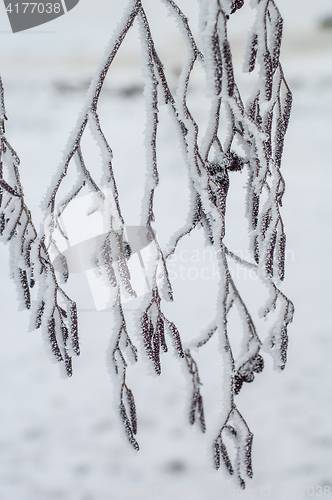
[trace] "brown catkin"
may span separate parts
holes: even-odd
[[[272,59],[272,67],[274,71],[277,67],[278,67],[280,54],[281,44],[283,29],[283,20],[279,15],[275,26],[275,37],[274,35],[272,54],[273,54]]]
[[[258,42],[258,36],[255,32],[252,37],[252,38],[249,55],[248,66],[248,71],[251,72],[254,70],[256,63],[257,56]]]
[[[204,434],[206,431],[206,427],[204,414],[203,399],[200,393],[199,392],[198,399],[198,408],[200,423],[201,429]]]
[[[221,439],[220,440],[219,446],[221,454],[226,467],[230,475],[232,475],[234,474],[234,470],[229,457],[225,446]]]
[[[136,407],[134,397],[132,392],[128,387],[126,390],[126,394],[129,408],[131,424],[132,430],[134,434],[137,434],[137,422]]]
[[[271,56],[269,50],[266,50],[264,54],[264,61],[265,83],[265,97],[267,101],[271,101],[270,100],[272,96],[273,76],[272,61]]]
[[[76,303],[72,303],[70,307],[70,332],[72,344],[72,347],[76,355],[80,355],[80,350],[78,332],[78,325],[77,308]]]
[[[173,339],[174,344],[179,356],[179,357],[184,358],[185,356],[183,350],[182,344],[179,332],[174,323],[170,322],[168,326],[169,326],[169,330],[171,335]]]
[[[62,355],[60,351],[58,343],[56,338],[55,327],[56,325],[54,317],[51,317],[48,321],[48,332],[49,340],[53,354],[57,360],[58,361],[62,361],[63,359]]]
[[[157,329],[160,340],[160,343],[162,348],[164,352],[167,352],[168,350],[165,337],[165,329],[163,317],[159,314],[157,319],[157,323],[156,328]]]
[[[265,264],[266,275],[272,278],[274,273],[273,271],[274,257],[274,253],[276,244],[277,236],[277,231],[273,230],[269,240],[266,257]]]
[[[285,261],[286,241],[286,236],[283,232],[279,238],[277,251],[278,267],[278,271],[280,280],[284,280],[285,274]]]
[[[28,282],[27,274],[26,270],[19,269],[20,281],[22,287],[25,305],[27,309],[30,309],[31,305],[31,301],[30,290]]]
[[[227,88],[229,97],[232,97],[234,92],[234,86],[235,84],[234,79],[234,75],[231,50],[228,40],[224,40],[223,45],[223,55],[227,78]]]
[[[219,439],[218,439],[216,440],[215,440],[213,448],[214,448],[214,465],[217,470],[220,468],[220,452]]]
[[[195,390],[192,395],[190,408],[189,415],[189,421],[192,426],[195,422],[196,414],[196,408],[198,400],[198,392],[199,391]]]
[[[215,75],[214,73],[215,85],[215,91],[216,95],[219,95],[222,89],[222,85],[223,69],[222,59],[220,47],[220,42],[218,33],[215,31],[211,38],[212,49],[214,61]]]
[[[292,105],[293,98],[292,97],[292,92],[289,90],[287,90],[287,91],[284,102],[283,114],[283,118],[285,131],[286,131],[289,122]]]
[[[251,433],[250,432],[246,439],[244,452],[245,454],[245,458],[246,472],[248,476],[248,477],[252,478],[253,476],[252,463],[252,448],[253,434]]]
[[[45,302],[43,301],[42,300],[37,310],[35,324],[35,328],[38,329],[39,329],[42,323],[42,318],[44,311],[45,306]]]

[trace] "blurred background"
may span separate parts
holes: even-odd
[[[159,380],[150,376],[147,365],[133,367],[131,376],[138,405],[140,453],[135,453],[125,440],[112,391],[112,367],[109,362],[113,319],[112,312],[90,312],[81,307],[80,322],[82,355],[74,363],[74,376],[70,379],[61,378],[58,366],[51,363],[38,330],[29,332],[29,312],[18,311],[16,290],[9,277],[8,248],[0,245],[0,317],[0,500],[106,500],[130,497],[162,498],[167,496],[201,498],[232,495],[231,488],[240,496],[237,483],[225,473],[213,470],[209,440],[187,422],[190,389],[181,365],[170,353],[162,358],[163,373]],[[283,373],[274,372],[267,356],[265,370],[242,389],[237,402],[255,437],[253,451],[254,478],[246,483],[256,498],[302,496],[297,487],[312,486],[318,496],[320,487],[332,488],[331,365],[332,339],[330,306],[331,302],[331,214],[332,52],[332,6],[330,0],[277,0],[284,22],[284,35],[281,58],[286,78],[293,92],[294,104],[286,140],[282,168],[286,186],[282,213],[286,229],[288,250],[286,278],[281,290],[295,303],[295,318],[289,329],[288,363]],[[44,217],[40,203],[62,158],[62,153],[85,100],[87,88],[126,4],[125,0],[81,0],[75,8],[57,20],[25,32],[12,34],[4,6],[0,4],[0,70],[5,90],[7,117],[7,137],[21,159],[21,175],[27,202],[38,228]],[[127,224],[137,224],[132,201],[144,186],[144,150],[142,144],[144,125],[143,79],[141,74],[138,30],[134,27],[126,39],[107,80],[100,104],[100,116],[117,161],[114,166]],[[161,126],[161,170],[164,182],[156,208],[161,225],[172,219],[173,224],[159,235],[163,245],[186,217],[188,197],[185,172],[180,171],[181,158],[173,152],[174,134],[165,117],[166,126]],[[158,51],[165,65],[171,86],[175,88],[185,53],[181,36],[159,0],[144,0]],[[202,283],[174,283],[175,295],[182,299],[182,307],[169,306],[169,315],[195,337],[214,313],[215,299],[210,300],[209,290],[215,295],[216,283],[209,283],[193,309],[189,296],[183,297],[184,284],[199,293]],[[243,95],[249,95],[249,81],[240,73],[247,31],[254,17],[247,4],[230,22],[230,35],[236,73]],[[219,379],[209,372],[209,355],[202,353],[203,394],[213,426],[218,419]],[[233,249],[245,252],[239,232],[245,228],[243,203],[230,198],[227,241]],[[197,71],[188,98],[199,120],[204,123],[205,100],[202,75]],[[179,5],[191,21],[193,30],[197,35],[198,1],[178,0]],[[193,249],[202,244],[199,234],[191,243]],[[133,338],[140,347],[137,331]]]

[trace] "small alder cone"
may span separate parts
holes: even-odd
[[[241,8],[244,4],[244,0],[234,0],[232,4],[231,10],[231,14],[235,13],[236,11],[237,10]]]

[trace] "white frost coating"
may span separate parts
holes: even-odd
[[[245,364],[249,360],[259,353],[261,347],[261,343],[256,339],[258,338],[253,337],[248,341],[249,332],[247,332],[247,335],[244,335],[242,341],[242,354],[239,354],[236,360],[235,367],[237,370]],[[246,325],[245,320],[243,324],[244,328]]]
[[[15,171],[19,165],[19,161],[18,159],[9,148],[6,148],[6,151],[2,153],[3,165],[4,168],[6,172],[6,175],[7,183],[14,188],[17,188],[17,182],[16,178]]]
[[[216,127],[217,129],[219,119],[220,99],[218,96],[212,96],[211,101],[211,105],[209,115],[211,118],[209,121],[203,138],[201,144],[202,157],[207,160],[208,159],[208,155],[210,148],[211,143],[215,135]],[[217,161],[217,158],[213,158],[213,161]],[[218,153],[221,150],[218,148]]]
[[[244,54],[242,67],[242,71],[246,73],[249,72],[249,65],[251,57],[251,50],[253,41],[253,37],[254,35],[258,35],[259,26],[258,19],[258,13],[256,9],[256,16],[254,21],[250,29],[247,34],[247,39],[246,41]],[[258,39],[255,45],[256,50],[257,49]],[[250,6],[253,8],[252,2],[249,2]]]
[[[103,176],[101,180],[101,184],[103,188],[107,187],[111,184],[113,192],[114,199],[118,198],[117,197],[117,192],[113,176],[111,171],[113,155],[111,148],[108,143],[101,129],[97,113],[89,111],[88,113],[89,119],[88,123],[92,136],[96,143],[99,148],[102,160],[103,166]]]
[[[8,221],[4,230],[3,230],[1,238],[2,238],[6,244],[16,224],[16,221],[19,214],[21,206],[20,199],[16,197],[12,197],[8,196],[4,196],[4,202],[6,202],[6,198],[8,198],[8,203],[4,213]]]
[[[265,340],[262,348],[272,356],[274,369],[279,371],[284,369],[286,361],[287,342],[287,324],[292,321],[294,309],[293,308],[284,297],[279,295],[278,297],[279,301],[279,307],[278,316],[274,324],[270,329],[269,334]],[[283,358],[283,351],[285,356]]]
[[[183,147],[182,151],[184,152],[187,165],[190,169],[191,178],[194,176],[196,181],[199,182],[196,166],[196,159],[194,154],[196,134],[196,125],[192,118],[189,117],[186,102],[186,96],[190,73],[197,58],[202,58],[200,53],[195,53],[194,49],[198,50],[190,31],[190,37],[183,24],[183,20],[177,11],[173,8],[168,0],[163,0],[168,6],[171,14],[175,19],[187,48],[188,54],[183,66],[182,72],[180,76],[178,86],[176,98],[179,115],[180,119],[184,122],[188,130],[188,133],[186,137],[187,148]],[[182,133],[179,137],[182,144],[184,144]]]
[[[197,200],[196,199],[196,193],[193,187],[193,183],[190,177],[188,180],[189,202],[187,218],[184,222],[183,226],[171,236],[164,253],[166,257],[174,253],[177,242],[182,234],[188,234],[193,228],[193,223],[195,212]],[[174,111],[169,105],[168,107],[168,111],[171,119],[174,125],[174,129],[175,129],[177,133],[178,143],[183,161],[189,172],[190,167],[188,161],[186,144],[183,138],[183,133],[177,117],[175,116]]]
[[[63,160],[60,164],[55,174],[44,199],[43,205],[46,210],[46,205],[50,199],[57,185],[63,174],[66,175],[69,161],[78,136],[82,130],[84,131],[86,124],[85,119],[89,110],[90,110],[92,101],[97,94],[100,87],[100,76],[105,68],[110,65],[116,54],[117,49],[113,55],[113,48],[118,44],[120,36],[128,22],[128,18],[135,5],[137,4],[137,0],[129,0],[127,7],[124,11],[123,18],[119,23],[109,43],[105,49],[104,54],[98,66],[87,93],[86,102],[79,115],[75,126],[71,133],[63,154]],[[110,58],[110,53],[113,56]]]
[[[218,0],[222,9],[223,9],[226,15],[230,15],[231,14],[231,10],[233,6],[234,2],[233,0]]]
[[[186,42],[188,53],[180,79],[177,95],[177,101],[179,105],[179,114],[188,129],[186,137],[187,149],[187,163],[195,192],[199,193],[203,209],[210,221],[213,233],[213,237],[217,250],[220,246],[223,227],[223,221],[217,209],[211,202],[208,192],[209,181],[204,166],[197,164],[197,126],[188,112],[186,105],[186,97],[188,81],[195,57],[192,44],[188,43],[188,33],[183,27],[182,21],[178,17],[177,22],[182,27],[181,31]],[[218,12],[215,4],[205,3],[201,12],[207,17],[200,22],[203,28],[203,39],[205,43],[205,63],[212,96],[215,96],[215,62],[213,57],[211,35],[211,27],[215,25]],[[230,377],[232,372],[232,362],[229,355],[226,351],[227,344],[226,313],[226,307],[228,295],[228,290],[226,286],[225,271],[224,265],[220,265],[219,273],[222,277],[220,285],[218,315],[220,342],[223,355],[224,376],[227,381]],[[211,118],[202,146],[202,159],[207,157],[209,145],[216,129],[216,112],[219,107],[218,97],[212,97]],[[231,398],[231,386],[224,387],[225,394],[223,395],[224,405],[223,419],[225,419],[229,410],[228,404]],[[249,350],[249,357],[252,353],[251,350],[257,350],[256,346]],[[205,41],[204,35],[206,29]],[[199,166],[200,176],[198,172]]]
[[[216,48],[217,38],[220,42],[220,33],[218,28],[220,28],[219,20],[220,14],[220,8],[217,1],[213,0],[214,1],[209,1],[201,11],[201,16],[205,16],[200,20],[201,35],[203,46],[204,60],[204,64],[207,76],[207,83],[208,97],[211,97],[216,94],[216,70],[215,61],[217,46]],[[219,49],[220,51],[220,44]]]
[[[157,83],[162,88],[179,134],[181,147],[189,173],[193,206],[190,212],[193,220],[187,231],[201,223],[206,230],[209,242],[222,253],[223,261],[219,263],[220,285],[216,327],[222,353],[225,384],[219,438],[228,431],[233,435],[237,451],[236,463],[232,464],[242,487],[244,475],[252,476],[248,462],[247,440],[252,436],[244,420],[237,410],[234,398],[241,388],[242,383],[253,381],[253,371],[258,372],[262,358],[258,355],[261,345],[251,318],[231,278],[226,257],[230,254],[224,245],[224,207],[228,186],[228,170],[240,170],[245,162],[249,164],[248,199],[248,217],[252,219],[255,211],[251,203],[257,196],[257,223],[250,221],[253,251],[257,250],[259,254],[253,266],[261,279],[273,284],[276,294],[271,306],[281,297],[283,311],[270,335],[270,347],[281,369],[284,365],[287,340],[286,328],[292,317],[292,305],[266,276],[270,271],[274,280],[277,269],[276,252],[268,270],[266,263],[271,258],[271,249],[268,245],[276,230],[282,244],[283,228],[278,205],[284,191],[279,170],[281,153],[275,148],[272,161],[267,142],[271,136],[264,121],[269,117],[270,101],[278,98],[279,92],[275,83],[284,85],[281,66],[273,75],[272,93],[266,82],[266,56],[263,45],[259,47],[259,81],[252,109],[244,108],[236,88],[232,90],[232,67],[226,30],[227,14],[232,3],[227,0],[201,2],[201,28],[206,40],[204,46],[211,101],[210,121],[201,147],[197,146],[198,127],[187,106],[186,97],[188,84],[194,64],[202,58],[182,15],[174,2],[163,0],[176,18],[188,51],[175,102],[171,98],[153,50],[153,44],[141,2],[130,2],[126,17],[117,37],[125,36],[129,17],[139,16],[147,111],[146,137],[147,165],[147,189],[150,198],[144,200],[144,222],[152,238],[150,251],[143,250],[141,254],[148,253],[145,277],[151,289],[143,301],[152,324],[147,329],[141,316],[139,324],[150,368],[154,365],[155,373],[160,373],[160,331],[156,332],[158,319],[162,318],[165,329],[170,333],[177,356],[183,357],[174,324],[161,313],[158,279],[168,280],[162,253],[152,231],[154,190],[157,184],[155,139],[157,130],[158,106]],[[122,307],[127,297],[132,297],[131,284],[135,289],[132,263],[140,260],[138,255],[131,256],[126,264],[123,244],[127,239],[118,201],[116,185],[111,167],[112,153],[100,128],[97,112],[98,96],[104,81],[100,74],[95,82],[95,92],[91,93],[88,107],[82,112],[72,147],[68,149],[60,180],[66,175],[69,163],[73,158],[79,168],[75,189],[85,185],[96,193],[90,215],[92,221],[94,209],[105,218],[103,222],[107,227],[107,234],[96,255],[99,260],[99,269],[92,271],[108,285],[99,290],[98,303],[103,301],[102,308],[109,304],[107,294],[111,290],[118,318],[116,322],[116,334],[110,355],[118,374],[116,385],[122,417],[128,439],[136,450],[134,424],[128,420],[129,405],[124,399],[129,393],[126,376],[128,349],[134,355],[135,351],[126,330],[127,326]],[[50,234],[47,243],[51,245],[48,253],[40,241],[40,251],[45,253],[38,269],[43,271],[40,288],[41,296],[46,301],[43,326],[46,335],[52,342],[52,353],[57,359],[76,352],[73,346],[67,346],[65,337],[60,334],[62,324],[61,307],[69,314],[72,303],[59,287],[51,266],[52,254],[58,225],[55,198],[59,184],[55,184],[51,198],[51,217],[47,222]],[[112,195],[109,200],[95,183],[82,162],[79,144],[86,126],[90,127],[102,154],[104,168],[109,168],[110,177],[104,177],[103,184],[111,185]],[[243,340],[239,356],[234,357],[227,329],[227,315],[234,302],[239,306],[243,320]],[[228,136],[222,145],[218,139],[219,104],[226,105]],[[235,136],[243,143],[245,155],[234,167],[231,147]],[[120,44],[119,38],[115,38],[100,68],[104,76]],[[193,371],[194,362],[188,367],[195,391],[198,374]],[[271,29],[268,33],[268,44],[273,45],[274,36]],[[74,193],[72,188],[68,202],[75,207]],[[47,323],[51,319],[56,321],[54,334]],[[265,228],[268,211],[272,220]],[[264,28],[258,32],[264,42]],[[256,4],[260,10],[264,4],[262,0]],[[71,215],[69,207],[62,214]],[[186,361],[193,357],[186,352]],[[85,238],[90,228],[85,228]],[[179,237],[173,243],[175,249]],[[277,14],[270,19],[278,20]],[[279,136],[275,142],[280,143]]]
[[[141,45],[142,63],[142,75],[145,81],[144,93],[146,110],[146,122],[144,134],[144,143],[146,151],[146,164],[147,168],[146,179],[145,195],[142,201],[142,209],[141,222],[144,226],[151,216],[151,198],[154,194],[153,192],[159,181],[157,166],[157,157],[156,144],[157,134],[158,112],[158,92],[157,88],[158,82],[155,72],[151,44],[148,39],[148,35],[145,16],[141,13],[138,18],[139,26],[139,36]]]

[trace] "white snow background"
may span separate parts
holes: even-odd
[[[90,312],[84,306],[84,294],[78,290],[81,349],[81,356],[74,360],[74,373],[71,379],[61,378],[58,366],[50,362],[39,331],[28,332],[29,312],[19,311],[15,287],[9,276],[8,248],[1,245],[0,250],[0,500],[109,500],[125,498],[208,498],[250,495],[249,489],[242,493],[235,481],[222,471],[214,471],[209,440],[188,423],[189,387],[179,361],[169,353],[162,356],[163,374],[152,378],[146,364],[131,368],[138,411],[138,439],[141,449],[137,454],[126,441],[113,399],[109,345],[113,333],[111,312]],[[320,487],[332,487],[332,409],[331,244],[332,44],[332,29],[322,27],[322,21],[332,15],[331,0],[277,0],[285,22],[281,61],[294,97],[294,105],[286,138],[282,169],[286,184],[282,213],[287,235],[287,256],[286,279],[281,288],[295,304],[295,320],[289,327],[288,361],[284,372],[276,373],[265,353],[266,366],[252,384],[245,384],[237,398],[239,408],[254,434],[253,453],[254,478],[247,481],[247,488],[254,491],[254,497],[300,498],[302,490],[295,487],[313,486],[301,496],[319,496]],[[7,116],[7,138],[21,158],[21,176],[27,203],[38,226],[44,221],[40,203],[62,156],[70,132],[85,101],[85,92],[126,2],[122,0],[80,0],[78,6],[64,16],[45,25],[15,35],[11,33],[4,6],[0,4],[0,71],[4,82]],[[100,104],[101,121],[114,152],[115,172],[127,224],[137,223],[138,201],[144,175],[144,150],[141,144],[144,114],[137,33],[135,29],[129,35],[109,76]],[[176,150],[174,133],[165,115],[160,142],[161,183],[156,211],[161,230],[157,234],[163,246],[186,217],[186,177]],[[175,302],[168,310],[186,338],[197,337],[213,318],[216,281],[192,281],[186,276],[174,282]],[[182,42],[158,0],[144,0],[157,42],[157,47],[175,84],[183,54]],[[239,188],[229,192],[226,240],[232,249],[246,252],[241,234],[246,231],[241,183],[245,183],[245,174],[232,173],[231,182]],[[204,353],[200,355],[207,424],[217,421],[220,402],[217,354],[211,361]],[[248,81],[240,73],[245,34],[250,25],[246,10],[235,14],[232,21],[231,38],[237,76],[246,94]],[[203,79],[198,73],[188,98],[199,119],[204,123]],[[196,27],[197,7],[195,0],[179,0],[179,4]],[[203,249],[202,231],[181,242],[181,249]],[[135,342],[141,348],[138,331],[132,333]],[[247,283],[256,289],[256,284],[247,277]]]

